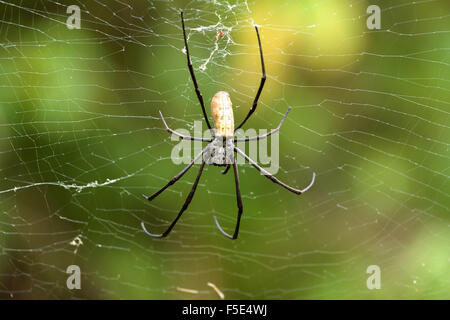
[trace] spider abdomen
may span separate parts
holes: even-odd
[[[214,124],[216,137],[223,137],[228,138],[234,136],[234,119],[232,107],[232,103],[230,97],[228,93],[224,91],[219,91],[213,96],[211,103],[211,111]]]

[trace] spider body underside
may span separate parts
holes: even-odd
[[[214,127],[214,139],[207,147],[203,156],[206,163],[211,165],[220,166],[232,165],[234,161],[234,146],[233,142],[234,134],[234,117],[232,108],[232,104],[229,93],[222,91],[218,91],[211,100],[211,111]]]
[[[203,158],[206,164],[217,166],[223,166],[232,165],[235,159],[234,152],[234,146],[233,139],[217,137],[207,146],[203,156]]]
[[[199,89],[190,57],[184,22],[183,12],[181,12],[181,19],[189,72],[193,82],[195,91],[202,109],[205,121],[214,138],[200,138],[183,135],[169,128],[161,112],[160,113],[161,118],[168,132],[183,139],[190,140],[209,142],[207,146],[181,171],[170,180],[166,185],[150,196],[144,196],[147,200],[151,201],[181,178],[194,164],[201,157],[203,157],[196,179],[193,184],[192,188],[181,209],[177,216],[169,226],[166,231],[160,234],[155,234],[148,231],[142,221],[141,226],[147,235],[160,238],[165,237],[169,234],[191,202],[197,187],[205,165],[223,166],[227,167],[221,173],[226,174],[232,165],[234,174],[238,212],[236,225],[233,235],[228,234],[223,230],[215,215],[214,217],[217,227],[223,235],[231,239],[236,239],[238,235],[243,208],[237,167],[235,153],[243,157],[256,169],[273,182],[298,195],[306,191],[314,184],[315,178],[314,172],[310,184],[302,190],[294,188],[282,182],[261,167],[241,150],[234,145],[234,142],[261,140],[279,131],[291,108],[290,106],[276,129],[260,136],[245,138],[235,138],[235,132],[243,126],[256,109],[258,101],[266,80],[266,76],[261,43],[259,35],[258,28],[255,26],[258,41],[262,71],[261,81],[252,106],[243,121],[236,128],[234,125],[234,117],[230,95],[224,91],[220,91],[215,94],[211,101],[211,112],[213,120],[214,128],[212,128],[207,116],[202,95]]]

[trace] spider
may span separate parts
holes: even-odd
[[[255,28],[259,46],[259,50],[262,69],[262,75],[259,87],[252,105],[247,115],[241,123],[235,128],[234,125],[234,118],[230,96],[227,92],[221,91],[217,92],[212,99],[211,104],[211,111],[213,120],[214,128],[212,128],[208,119],[205,109],[203,98],[198,86],[190,56],[186,35],[183,13],[181,11],[181,21],[187,58],[188,67],[198,99],[202,109],[204,119],[212,135],[212,138],[202,138],[187,136],[181,134],[169,128],[161,112],[159,112],[162,121],[167,131],[177,136],[182,139],[209,142],[209,143],[185,168],[172,178],[169,182],[156,192],[149,196],[143,195],[146,199],[150,201],[154,199],[170,186],[179,180],[194,164],[203,155],[202,161],[197,175],[191,190],[177,216],[169,226],[166,231],[160,234],[155,234],[148,231],[145,226],[144,222],[140,222],[145,233],[150,236],[160,238],[166,237],[174,227],[192,200],[204,168],[205,164],[227,167],[221,173],[226,174],[232,165],[233,166],[238,212],[234,233],[231,235],[224,231],[218,221],[216,216],[213,217],[220,232],[225,236],[231,239],[236,239],[238,236],[241,218],[243,210],[237,166],[236,162],[235,153],[243,157],[255,168],[262,174],[273,182],[298,195],[302,194],[306,191],[313,185],[315,178],[315,172],[309,185],[301,190],[292,187],[282,182],[261,167],[241,150],[234,145],[234,142],[251,141],[263,139],[279,131],[291,108],[289,107],[277,128],[263,135],[245,138],[235,138],[235,132],[243,126],[256,109],[259,98],[266,80],[266,74],[260,38],[257,26]]]

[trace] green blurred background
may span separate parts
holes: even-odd
[[[448,1],[248,1],[153,2],[149,1],[39,1],[0,1],[0,297],[6,299],[114,298],[127,299],[218,299],[218,295],[207,283],[213,283],[230,299],[450,299],[449,282],[449,223],[450,5]],[[247,128],[275,128],[288,106],[294,107],[280,133],[280,167],[277,178],[302,189],[316,171],[316,185],[299,198],[260,176],[249,164],[239,167],[244,210],[239,240],[231,241],[221,235],[212,220],[215,214],[230,233],[235,224],[236,210],[233,175],[221,176],[219,167],[206,167],[193,203],[167,239],[148,238],[139,226],[142,219],[153,232],[162,232],[180,209],[195,177],[197,165],[183,179],[149,204],[140,194],[152,194],[183,167],[172,163],[170,156],[174,145],[157,114],[161,109],[171,127],[193,130],[194,121],[203,119],[186,64],[178,10],[184,9],[191,53],[198,81],[208,107],[213,94],[221,89],[230,92],[237,122],[245,116],[259,85],[260,69],[254,23],[260,26],[268,79],[255,115],[246,123]],[[72,264],[79,265],[82,271],[82,290],[67,290],[65,268]],[[381,7],[381,30],[366,29],[366,8],[372,3]],[[69,30],[66,26],[68,4],[81,7],[81,30]],[[367,266],[378,265],[381,269],[381,290],[367,290]],[[216,40],[221,29],[225,36]],[[197,293],[182,292],[189,288]]]

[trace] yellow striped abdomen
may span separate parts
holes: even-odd
[[[223,91],[219,91],[213,96],[211,103],[211,111],[214,124],[215,128],[215,132],[217,137],[232,137],[234,134],[234,118],[230,96],[227,92]]]

